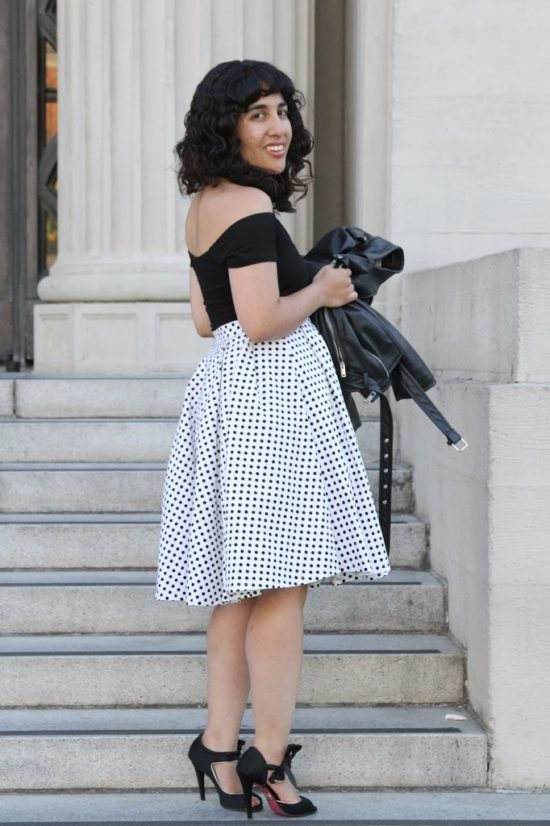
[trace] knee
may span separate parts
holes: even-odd
[[[263,591],[257,599],[259,604],[272,606],[274,610],[283,609],[297,609],[302,610],[306,600],[308,589],[307,584],[293,587],[273,589]]]
[[[259,597],[254,597],[241,600],[240,602],[232,604],[221,605],[214,607],[210,615],[209,624],[209,629],[216,627],[230,629],[234,629],[247,624],[249,618]]]

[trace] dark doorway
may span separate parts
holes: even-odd
[[[9,371],[18,371],[32,365],[32,316],[34,304],[37,300],[37,285],[57,256],[57,12],[55,0],[4,0],[0,4],[0,154],[2,161],[0,168],[0,363]]]

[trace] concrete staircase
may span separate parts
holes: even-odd
[[[0,823],[243,822],[243,816],[221,811],[213,796],[201,805],[185,751],[205,719],[205,655],[203,631],[209,611],[154,601],[153,584],[163,472],[186,386],[183,378],[36,378],[0,379],[0,739],[0,811]],[[466,706],[463,650],[446,634],[445,583],[426,568],[426,526],[415,517],[411,468],[397,464],[394,482],[393,571],[385,581],[312,589],[307,603],[304,672],[294,729],[295,739],[303,743],[305,758],[295,762],[302,787],[323,789],[314,799],[326,801],[315,821],[330,823],[436,823],[426,789],[433,789],[447,813],[468,811],[468,794],[485,795],[477,813],[489,802],[486,786],[487,736]],[[358,436],[375,490],[378,424],[363,406],[365,421]],[[413,820],[408,800],[416,800],[423,820]],[[380,800],[391,798],[393,807],[383,818]],[[379,819],[368,818],[365,807],[372,804]],[[248,716],[242,733],[251,730]]]

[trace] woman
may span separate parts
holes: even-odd
[[[307,192],[307,182],[301,175],[313,143],[300,115],[301,97],[288,77],[269,63],[246,60],[223,63],[210,70],[197,88],[185,120],[186,134],[176,147],[180,162],[178,180],[183,193],[194,194],[186,222],[186,241],[191,262],[190,279],[192,316],[199,335],[215,337],[213,348],[200,362],[188,385],[168,466],[164,490],[156,597],[213,607],[208,627],[208,723],[189,750],[204,800],[204,774],[213,781],[223,806],[251,811],[261,808],[261,798],[251,790],[254,784],[264,792],[273,811],[286,817],[315,813],[315,806],[296,791],[289,765],[298,747],[288,745],[302,659],[303,611],[308,586],[366,577],[373,580],[389,573],[389,564],[361,456],[328,349],[309,317],[319,306],[337,307],[357,299],[348,270],[323,267],[310,283],[303,260],[274,212],[294,211],[288,196]],[[241,755],[240,726],[250,689],[255,729],[254,744]]]

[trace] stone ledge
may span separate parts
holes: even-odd
[[[497,382],[550,382],[550,338],[547,333],[550,310],[550,288],[547,276],[550,265],[550,248],[528,248],[511,250],[432,269],[410,273],[402,279],[402,304],[403,320],[401,331],[410,341],[438,378],[460,378]]]
[[[57,263],[54,271],[39,282],[38,291],[41,300],[47,302],[78,302],[189,301],[188,276],[183,257],[175,260],[152,261],[141,265],[137,262],[126,262],[103,260],[97,263],[88,257],[80,263],[76,272],[77,265],[72,259],[65,273]],[[136,271],[140,265],[142,270]]]

